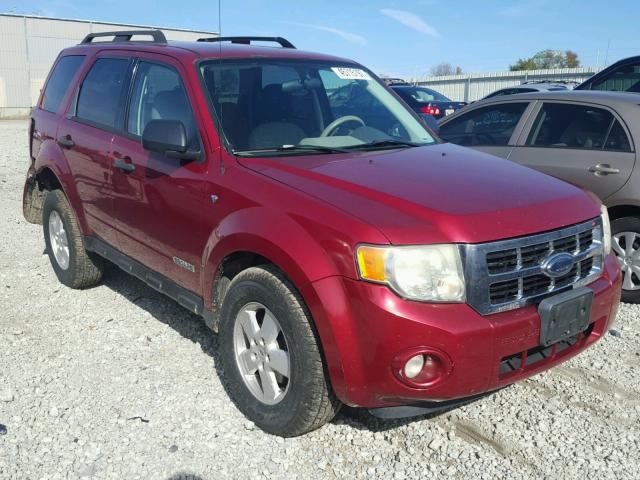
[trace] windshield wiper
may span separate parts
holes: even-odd
[[[414,142],[395,139],[381,139],[379,140],[375,140],[371,142],[350,146],[349,149],[362,149],[384,147],[417,147],[425,145],[425,144],[416,143]]]
[[[262,153],[285,152],[301,152],[324,153],[348,153],[349,150],[342,148],[313,145],[281,145],[283,146],[263,149],[241,150],[232,152],[237,155],[254,155]]]

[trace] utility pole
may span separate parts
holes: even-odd
[[[608,64],[608,58],[610,46],[611,41],[608,38],[607,46],[604,63],[604,67],[606,67]]]

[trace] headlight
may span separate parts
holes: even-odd
[[[607,209],[605,205],[601,205],[601,214],[602,226],[603,240],[602,238],[603,246],[603,253],[606,255],[611,252],[611,231],[610,222]]]
[[[461,259],[458,247],[449,243],[440,245],[410,246],[378,246],[362,245],[357,248],[357,261],[359,273],[361,279],[378,283],[386,284],[402,297],[413,300],[440,302],[465,302],[465,285]]]

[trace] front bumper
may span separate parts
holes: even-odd
[[[575,355],[597,341],[607,330],[617,312],[621,287],[621,274],[612,254],[606,258],[603,275],[588,286],[594,293],[589,329],[565,345],[557,344],[546,350],[539,349],[540,321],[536,305],[490,315],[482,316],[466,304],[431,304],[403,300],[384,286],[338,277],[329,277],[312,283],[314,292],[310,306],[318,327],[334,389],[344,403],[354,406],[374,408],[413,404],[423,402],[441,402],[473,396],[497,389],[547,369]],[[443,353],[451,363],[448,375],[433,385],[422,388],[409,387],[395,375],[391,365],[398,354],[417,347],[425,347]]]

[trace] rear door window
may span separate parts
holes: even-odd
[[[82,84],[77,100],[76,117],[97,125],[112,128],[116,127],[126,83],[130,60],[126,58],[98,58],[87,74]]]
[[[524,101],[523,103],[507,103],[480,108],[461,115],[440,127],[440,137],[452,143],[468,146],[507,146],[511,137],[529,103]]]
[[[66,56],[61,58],[56,64],[51,74],[43,95],[43,99],[41,104],[43,109],[53,113],[57,112],[68,88],[71,84],[73,79],[83,63],[85,56],[75,55],[77,56]]]
[[[610,111],[603,109],[585,105],[544,103],[532,127],[526,146],[561,148],[584,149],[598,149],[630,151],[630,143],[624,130],[621,125]]]

